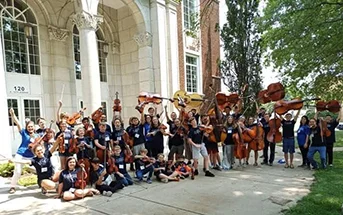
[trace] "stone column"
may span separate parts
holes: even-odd
[[[87,109],[86,113],[90,113],[100,107],[101,103],[101,97],[100,78],[99,69],[98,50],[97,45],[96,30],[98,26],[102,21],[102,17],[97,15],[98,0],[82,0],[75,3],[77,6],[77,13],[73,17],[73,22],[77,27],[79,31],[80,41],[81,68],[82,80],[82,91],[84,107],[88,108]]]
[[[139,82],[140,84],[139,89],[140,91],[151,92],[155,92],[156,90],[156,78],[154,73],[152,55],[152,36],[149,32],[145,31],[144,32],[140,32],[135,35],[134,35],[133,39],[136,41],[139,48],[138,52],[139,64]]]
[[[12,132],[10,132],[9,127],[10,129],[9,122],[8,113],[7,98],[7,94],[5,76],[4,63],[3,59],[4,59],[3,53],[4,53],[2,45],[2,42],[0,42],[0,51],[1,49],[0,58],[0,119],[1,125],[0,127],[2,131],[1,139],[2,145],[3,146],[0,153],[0,159],[4,158],[5,157],[9,158],[11,155],[11,136]]]

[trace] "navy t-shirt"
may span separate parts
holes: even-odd
[[[169,138],[170,147],[171,146],[179,146],[184,144],[184,138],[186,134],[186,132],[185,128],[181,126],[180,127],[176,127],[176,126],[171,129],[170,128],[170,132],[175,136]]]
[[[115,128],[112,133],[112,140],[115,141],[119,141],[119,144],[118,144],[121,148],[122,152],[125,148],[125,144],[124,139],[123,137],[125,132],[124,129],[116,130]],[[116,145],[115,143],[114,145]]]
[[[154,175],[158,177],[159,174],[163,173],[165,174],[166,172],[166,167],[167,165],[166,161],[162,161],[162,162],[158,160],[154,163],[154,168],[165,168],[164,170],[159,170],[154,172]]]
[[[63,183],[62,193],[63,192],[67,191],[71,188],[75,188],[75,183],[77,179],[77,174],[78,170],[76,169],[72,171],[67,170],[63,170],[60,174],[59,181],[59,183]]]
[[[293,120],[288,121],[284,120],[282,120],[283,133],[283,138],[294,138],[294,126],[296,122]]]
[[[132,127],[129,133],[129,135],[133,138],[134,142],[134,146],[137,145],[144,143],[145,143],[145,137],[143,133],[143,125],[138,125],[140,126]]]
[[[104,170],[104,166],[100,164],[99,163],[99,167],[97,171],[91,171],[90,176],[90,180],[91,184],[95,184],[98,180],[101,174]],[[106,178],[108,177],[103,177],[103,182]]]
[[[77,154],[77,159],[79,160],[85,158],[89,159],[90,157],[89,153],[88,153],[90,149],[85,145],[84,147],[78,147],[79,151]],[[82,143],[90,145],[90,142],[89,138],[85,137],[82,138],[78,137],[77,139],[78,143],[77,143],[78,145]]]
[[[224,142],[225,145],[233,145],[235,144],[233,140],[233,134],[238,132],[238,131],[237,127],[235,130],[232,125],[229,125],[226,129],[227,137]]]
[[[196,127],[196,128],[191,127],[189,132],[188,134],[188,138],[189,138],[196,144],[202,144],[203,140],[203,132],[198,128],[200,127]]]
[[[338,126],[339,122],[336,122],[338,121],[334,119],[332,122],[328,123],[327,124],[327,128],[330,130],[331,134],[328,138],[327,136],[326,139],[327,143],[332,143],[336,142],[335,133],[335,128]]]
[[[94,140],[98,140],[98,143],[103,146],[106,146],[108,148],[109,146],[109,142],[111,138],[111,133],[107,131],[106,131],[103,133],[99,131],[99,133],[98,131],[94,138]],[[97,149],[99,148],[97,147],[96,147]]]
[[[321,134],[321,130],[319,126],[315,127],[317,128],[311,129],[310,139],[311,141],[311,146],[315,146],[317,147],[321,146],[325,146],[325,137],[322,138]],[[323,139],[324,141],[324,142],[322,141]]]
[[[122,151],[119,156],[113,156],[115,159],[115,164],[118,169],[120,173],[125,174],[127,173],[125,160],[125,156],[123,152],[124,151]]]
[[[35,167],[37,175],[38,180],[37,181],[38,185],[39,183],[39,186],[42,180],[51,178],[53,174],[53,167],[51,163],[50,158],[52,155],[50,151],[47,151],[43,154],[45,155],[41,158],[35,157],[31,159],[31,165]]]
[[[146,166],[150,164],[150,161],[144,161],[141,159],[135,159],[135,167],[136,171],[141,170],[143,170]]]

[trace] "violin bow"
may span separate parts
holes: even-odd
[[[61,102],[63,100],[63,96],[65,87],[65,84],[63,84],[61,93],[60,100]]]
[[[12,125],[11,123],[12,128],[13,140],[15,140],[15,136],[14,125],[14,118],[12,114],[11,115],[10,113],[11,117]],[[11,101],[11,107],[9,108],[13,109],[14,112],[13,106]]]

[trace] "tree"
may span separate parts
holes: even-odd
[[[244,95],[251,95],[255,96],[261,89],[261,65],[260,61],[261,57],[260,36],[255,22],[257,17],[259,17],[258,10],[259,0],[226,0],[226,4],[228,7],[227,18],[227,22],[223,27],[221,31],[221,38],[224,43],[224,55],[225,57],[221,62],[220,66],[222,75],[224,79],[224,83],[231,92],[237,92],[241,93],[241,89],[246,84],[250,85]],[[249,98],[245,98],[244,102],[247,115],[251,116],[255,114],[255,107],[254,103],[250,102]]]
[[[293,95],[303,96],[308,95],[317,96],[326,99],[343,99],[343,45],[341,37],[343,30],[342,26],[343,22],[343,1],[337,0],[269,0],[264,10],[264,14],[260,21],[261,30],[263,31],[262,39],[263,43],[263,50],[267,56],[267,62],[272,64],[279,72],[283,79],[282,81],[287,87]]]

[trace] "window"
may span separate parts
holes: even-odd
[[[186,56],[186,86],[187,92],[197,92],[198,90],[198,57]]]
[[[106,115],[106,121],[107,119],[107,107],[106,102],[101,102],[101,106],[103,107],[103,114]]]
[[[30,120],[35,122],[40,116],[40,104],[39,100],[34,100],[24,99],[24,103],[25,119],[30,119]]]
[[[18,1],[12,0],[0,0],[1,18],[1,35],[3,40],[6,65],[6,71],[25,74],[40,75],[39,57],[38,36],[38,31],[36,21],[33,14],[30,9],[27,5]],[[25,29],[29,29],[28,26],[32,28],[32,37],[27,37],[25,33]]]
[[[103,47],[105,43],[102,34],[100,30],[97,30],[96,34],[98,41],[97,40],[98,49],[99,67],[100,77],[100,81],[103,82],[107,82],[106,67],[106,56],[104,52]],[[74,26],[73,31],[73,38],[74,58],[74,63],[75,67],[76,79],[81,79],[81,68],[80,49],[80,45],[79,32],[76,26]]]
[[[183,10],[184,16],[184,28],[186,29],[190,29],[193,23],[194,23],[194,19],[196,14],[195,13],[195,0],[185,0],[183,1],[184,5],[184,12]]]
[[[13,108],[14,111],[16,116],[17,116],[17,117],[19,121],[18,107],[18,103],[17,99],[7,99],[7,104],[9,109],[12,108]],[[11,115],[10,115],[8,111],[9,120],[9,124],[10,126],[14,126],[14,124],[13,124]]]

